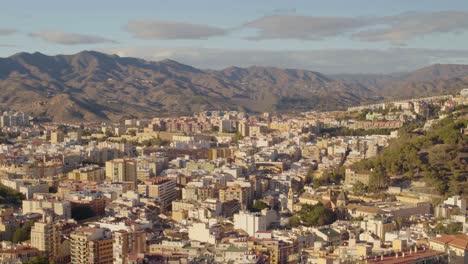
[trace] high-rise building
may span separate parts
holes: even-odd
[[[244,136],[249,136],[250,129],[249,128],[249,124],[246,122],[243,121],[239,123],[238,128],[238,134],[239,132],[242,136],[246,137]]]
[[[83,227],[77,229],[70,234],[70,242],[71,264],[113,264],[113,241],[111,232],[107,229],[99,228]]]
[[[61,131],[54,131],[56,132],[52,132],[50,138],[50,142],[53,143],[59,143],[64,142],[64,133]]]
[[[105,170],[102,168],[96,165],[92,165],[90,166],[84,167],[76,169],[68,173],[68,179],[82,181],[103,181],[105,178]]]
[[[136,185],[137,177],[137,161],[130,159],[115,159],[110,161],[107,161],[105,165],[106,169],[106,177],[113,182],[134,182]]]
[[[114,232],[113,251],[113,264],[125,264],[129,263],[128,260],[129,254],[137,254],[146,252],[146,233],[143,231],[128,232],[123,230]]]
[[[145,197],[155,198],[163,210],[172,203],[172,201],[176,200],[177,198],[176,182],[172,179],[167,178],[163,177],[154,177],[144,181],[144,184],[138,185],[138,193]]]
[[[35,222],[31,230],[31,246],[37,249],[42,252],[48,257],[49,261],[55,261],[59,258],[60,254],[61,238],[61,231],[60,227],[58,223],[54,223],[53,218],[53,214],[54,213],[47,209],[43,215],[42,221]]]
[[[268,230],[269,225],[274,222],[278,220],[277,212],[270,210],[265,209],[260,212],[256,213],[246,212],[248,211],[242,211],[234,215],[234,228],[243,230],[249,234],[249,236],[254,236],[257,231],[263,231]]]

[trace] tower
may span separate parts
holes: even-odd
[[[42,221],[36,222],[31,229],[31,246],[36,248],[41,251],[45,253],[49,260],[55,260],[59,257],[60,253],[61,237],[61,232],[59,224],[55,223],[53,217],[53,212],[49,210],[44,210],[43,217]]]
[[[288,190],[288,198],[287,207],[290,212],[293,212],[294,210],[294,195],[292,187],[290,186]]]

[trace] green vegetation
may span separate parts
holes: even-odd
[[[49,262],[48,257],[46,256],[38,256],[40,257],[35,257],[31,258],[28,262],[25,263],[27,264],[52,264],[55,262]]]
[[[294,227],[302,225],[309,227],[314,226],[321,226],[330,224],[334,222],[337,218],[336,214],[330,209],[326,207],[321,203],[314,205],[308,205],[306,204],[302,206],[301,210],[294,215],[290,219],[290,226]]]
[[[377,135],[390,135],[391,130],[392,131],[396,129],[352,129],[345,127],[334,127],[330,128],[325,128],[321,130],[320,134],[323,135],[327,135],[332,137],[341,136],[356,136]]]
[[[0,144],[11,144],[13,143],[9,140],[17,137],[21,134],[17,132],[6,132],[0,131]]]
[[[451,222],[446,225],[442,224],[444,223],[438,222],[433,230],[436,234],[444,234],[451,235],[461,233],[463,229],[463,227],[462,223],[456,222]]]
[[[369,192],[368,190],[368,186],[359,181],[355,183],[352,188],[352,192],[357,195],[363,195]]]
[[[0,204],[8,204],[19,205],[24,197],[22,194],[13,189],[6,186],[2,184],[0,184]]]
[[[368,187],[370,191],[374,191],[386,188],[388,184],[390,176],[403,176],[412,179],[422,179],[432,185],[441,194],[453,195],[457,194],[468,195],[468,184],[466,180],[468,168],[466,162],[467,156],[466,152],[468,139],[467,136],[461,133],[461,129],[467,127],[468,121],[466,115],[463,111],[452,115],[438,122],[430,131],[422,133],[414,133],[415,125],[402,128],[399,132],[400,136],[398,139],[391,141],[389,147],[376,157],[358,162],[352,166],[355,170],[362,171],[367,171],[372,170],[372,175],[371,182]]]
[[[340,184],[340,182],[344,179],[345,175],[345,168],[342,166],[326,171],[325,171],[323,175],[319,178],[314,178],[313,181],[313,188],[317,188],[324,185],[336,184]]]
[[[242,134],[238,132],[237,131],[233,137],[233,142],[236,143],[240,140],[244,139],[243,138]]]
[[[251,209],[252,212],[259,212],[264,209],[266,208],[270,208],[266,203],[260,200],[256,200]]]
[[[32,226],[34,225],[34,221],[30,220],[23,224],[23,226],[15,230],[14,234],[13,235],[13,242],[16,243],[22,242],[30,239],[30,235]]]
[[[158,136],[158,137],[147,140],[141,142],[141,145],[148,147],[156,146],[158,147],[169,144],[169,141],[163,140]]]

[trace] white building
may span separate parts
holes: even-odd
[[[270,224],[278,220],[277,212],[270,210],[265,209],[258,213],[254,213],[242,211],[234,215],[234,229],[241,229],[247,232],[250,236],[254,236],[257,231],[268,230]]]
[[[188,231],[189,239],[192,240],[203,242],[211,244],[216,244],[216,241],[219,236],[219,226],[215,225],[210,226],[210,224],[206,223],[193,223],[190,227],[189,225]]]

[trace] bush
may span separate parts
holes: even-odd
[[[309,227],[314,226],[321,226],[330,224],[336,221],[337,217],[335,213],[330,209],[326,207],[321,203],[314,205],[303,205],[300,211],[295,215],[299,218],[299,222],[297,219],[293,219],[293,223],[297,224],[298,222],[302,225]],[[293,225],[290,218],[290,223],[293,227]]]

